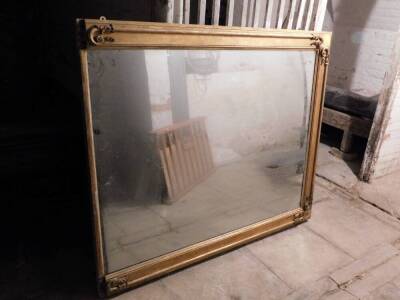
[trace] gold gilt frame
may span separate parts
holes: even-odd
[[[95,243],[96,243],[97,273],[99,282],[109,296],[200,261],[215,255],[303,222],[310,218],[317,151],[319,139],[324,94],[329,56],[331,34],[327,32],[317,32],[286,30],[272,30],[249,28],[173,24],[119,21],[102,20],[78,20],[81,63],[89,163],[90,169]],[[316,54],[315,62],[307,153],[301,199],[299,208],[216,237],[115,272],[107,273],[105,269],[102,235],[102,229],[97,182],[94,146],[88,71],[87,52],[96,48],[109,49],[123,48],[214,49],[253,49],[314,50]]]

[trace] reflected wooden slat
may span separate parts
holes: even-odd
[[[217,25],[219,24],[220,8],[220,0],[213,0],[212,18],[212,23],[213,25]]]
[[[304,30],[308,30],[310,29],[311,19],[312,21],[312,16],[314,5],[314,0],[310,0],[309,4],[308,9],[307,17],[305,25]]]
[[[267,10],[266,14],[265,23],[264,27],[267,28],[271,28],[272,20],[272,15],[274,4],[274,0],[268,0],[267,6]]]
[[[262,2],[260,1],[256,1],[255,3],[254,16],[253,27],[259,27],[259,19],[261,10],[261,6]]]
[[[327,2],[327,0],[319,0],[319,1],[316,14],[314,29],[316,31],[322,31],[324,19],[325,17]]]
[[[285,10],[286,0],[280,0],[279,5],[278,14],[277,29],[282,29],[282,27],[284,20],[284,14]]]
[[[226,25],[228,26],[232,26],[233,24],[234,6],[234,0],[227,0],[227,10]]]
[[[207,172],[207,171],[210,167],[207,160],[207,150],[202,136],[203,134],[203,128],[201,125],[205,123],[201,122],[197,122],[193,124],[193,126],[195,139],[196,139],[199,149],[200,158],[203,171],[203,172]]]
[[[175,23],[182,24],[183,22],[184,4],[184,0],[174,0],[174,17]]]
[[[162,140],[163,138],[163,136],[157,136],[157,144],[158,146],[161,163],[161,164],[163,167],[163,171],[166,184],[168,192],[170,190],[172,195],[172,184],[169,172],[168,171],[164,166],[167,166],[166,156],[166,152],[165,149],[166,149],[165,145]]]
[[[245,27],[246,26],[247,18],[248,4],[248,0],[243,0],[242,3],[242,8],[241,23],[241,27]]]
[[[253,26],[254,12],[254,4],[255,0],[250,0],[249,4],[248,13],[247,22],[247,26],[249,27]]]
[[[185,188],[183,176],[183,170],[180,163],[180,159],[177,150],[176,142],[176,138],[174,134],[170,132],[167,136],[169,148],[170,148],[171,159],[173,168],[175,172],[176,181],[177,187],[178,190],[182,190]]]
[[[189,24],[190,22],[190,0],[185,0],[184,5],[184,22],[185,24]]]
[[[294,28],[298,30],[302,28],[304,13],[305,9],[305,5],[307,1],[308,0],[300,0],[300,5],[299,12],[297,18],[296,27]]]
[[[287,29],[293,29],[294,20],[294,16],[295,16],[297,0],[292,0],[291,4],[289,17]]]
[[[184,151],[182,145],[181,137],[180,136],[179,131],[178,129],[175,133],[176,141],[175,139],[176,144],[176,148],[179,162],[181,167],[181,170],[183,178],[184,185],[186,186],[191,183],[190,182],[189,172],[188,172],[186,159],[184,155]]]
[[[168,0],[166,8],[166,22],[169,23],[173,23],[174,11],[174,0]]]
[[[162,148],[164,153],[166,164],[163,166],[164,174],[168,174],[166,175],[169,176],[171,184],[170,197],[173,198],[175,197],[177,190],[177,182],[175,174],[175,170],[172,161],[170,148],[168,144],[167,143],[167,137],[162,135],[161,140],[162,144]]]
[[[205,23],[205,18],[206,4],[206,0],[198,0],[198,24],[204,25]]]

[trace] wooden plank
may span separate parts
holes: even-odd
[[[323,111],[323,117],[322,122],[326,124],[345,131],[349,133],[363,137],[367,137],[368,138],[371,126],[373,121],[364,119],[357,117],[325,107]]]
[[[167,173],[170,179],[171,185],[171,189],[169,192],[171,198],[175,197],[177,184],[173,165],[171,157],[170,149],[167,144],[166,137],[164,134],[162,137],[161,135],[161,140],[163,151],[164,152],[166,165],[165,164],[164,169]]]
[[[254,6],[255,0],[250,0],[249,4],[247,20],[247,26],[249,27],[253,26],[254,14]]]
[[[204,25],[205,24],[205,20],[206,4],[206,0],[198,0],[198,24]]]
[[[202,121],[198,123],[200,134],[202,140],[202,144],[204,148],[204,152],[206,157],[207,165],[208,169],[214,169],[214,165],[212,157],[211,147],[209,142],[205,124],[205,120],[203,119]]]
[[[174,11],[174,0],[168,0],[166,7],[166,22],[169,23],[173,23]]]
[[[271,28],[272,22],[272,14],[275,0],[268,0],[267,6],[267,10],[266,15],[264,27],[267,28]]]
[[[173,196],[172,191],[172,186],[171,181],[168,170],[167,170],[163,168],[164,179],[165,179],[166,184],[168,192],[172,194],[168,195],[171,197]],[[167,164],[165,156],[165,153],[163,149],[160,149],[159,152],[160,157],[162,166],[166,166]]]
[[[327,5],[327,0],[319,0],[318,6],[317,9],[314,27],[315,32],[316,31],[322,31],[324,19],[325,17]]]
[[[197,174],[197,178],[201,178],[205,172],[206,170],[205,166],[202,162],[201,160],[200,147],[202,146],[196,135],[195,128],[197,122],[193,122],[190,127],[193,143],[193,156],[192,156],[195,162],[197,169],[198,173]]]
[[[256,1],[255,4],[254,14],[253,27],[259,27],[259,19],[261,10],[261,6],[262,2],[260,1]]]
[[[185,146],[185,139],[186,135],[185,132],[185,128],[180,128],[176,130],[177,134],[179,137],[182,149],[182,152],[184,160],[186,165],[185,166],[187,170],[188,177],[190,182],[195,182],[194,169],[192,165],[191,158]]]
[[[292,0],[291,4],[289,17],[287,29],[293,29],[294,21],[294,16],[295,16],[297,0]]]
[[[227,0],[227,9],[226,24],[227,26],[231,26],[233,25],[234,7],[234,0]]]
[[[190,22],[190,0],[185,0],[184,3],[184,22],[185,24],[189,24]]]
[[[241,27],[245,27],[246,25],[247,20],[248,4],[248,0],[243,0],[242,3],[242,8],[241,23]]]
[[[207,154],[205,151],[204,144],[202,139],[202,135],[201,126],[200,122],[197,122],[193,124],[193,127],[194,135],[199,152],[199,155],[202,167],[202,170],[204,174],[207,174],[207,171],[209,168],[207,160]]]
[[[172,163],[175,176],[177,185],[177,189],[180,191],[184,189],[185,189],[182,167],[181,168],[179,157],[177,152],[176,141],[174,132],[170,132],[167,136],[169,148],[170,148],[171,158]]]
[[[220,0],[213,0],[212,17],[212,24],[215,25],[219,25],[220,7]]]
[[[306,21],[305,25],[304,30],[308,30],[310,29],[311,19],[312,21],[312,16],[314,5],[314,0],[310,0],[308,10]]]
[[[175,136],[176,148],[178,158],[181,169],[183,180],[184,186],[188,186],[190,184],[190,180],[186,162],[182,146],[182,143],[181,138],[179,134],[179,131],[178,130],[174,132]]]
[[[297,18],[296,26],[295,28],[296,30],[300,30],[302,27],[304,15],[305,7],[305,3],[306,5],[307,0],[300,0],[300,5],[299,12]]]
[[[278,14],[277,27],[275,28],[279,29],[282,29],[282,27],[284,20],[284,16],[286,4],[286,0],[280,0],[279,5]]]

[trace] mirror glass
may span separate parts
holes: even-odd
[[[240,228],[294,209],[299,208],[305,160],[315,57],[313,50],[175,50],[158,49],[99,50],[88,50],[89,75],[96,164],[105,256],[107,272],[112,272]]]

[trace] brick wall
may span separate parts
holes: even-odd
[[[397,33],[400,23],[400,0],[331,0],[328,4],[328,12],[325,19],[324,30],[333,31],[332,56],[328,78],[328,85],[333,86],[357,93],[369,97],[376,96],[381,92],[385,75],[390,66],[392,53]]]

